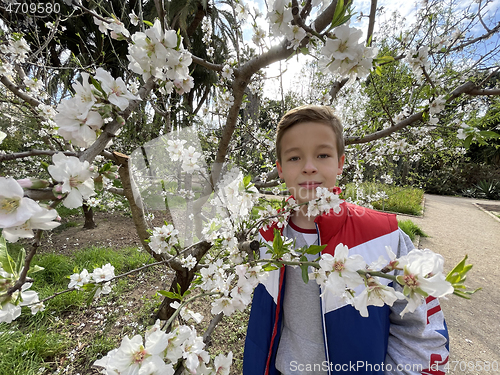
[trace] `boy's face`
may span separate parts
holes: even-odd
[[[332,128],[326,124],[314,122],[304,122],[294,125],[285,131],[281,140],[281,163],[277,161],[276,163],[280,178],[284,179],[288,189],[298,203],[304,203],[316,198],[316,188],[321,187],[331,189],[336,186],[336,177],[341,174],[344,165],[345,155],[338,157],[336,143],[336,137]]]

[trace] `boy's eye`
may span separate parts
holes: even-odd
[[[299,159],[298,157],[293,157],[289,158],[289,161],[295,161]]]
[[[322,154],[317,157],[321,158],[327,158],[330,156],[327,154]]]

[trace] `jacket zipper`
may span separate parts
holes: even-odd
[[[330,366],[329,354],[328,347],[328,343],[326,335],[326,330],[325,317],[323,306],[323,299],[321,296],[322,291],[321,285],[319,289],[320,291],[320,307],[323,335],[324,344],[325,352],[325,356],[328,366],[328,375],[331,375]],[[318,246],[321,246],[321,239],[318,225],[319,224],[315,223],[316,228],[318,237]]]

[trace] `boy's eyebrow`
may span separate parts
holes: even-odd
[[[286,149],[284,152],[284,154],[287,154],[293,152],[300,151],[300,148],[298,147],[291,147],[293,148]],[[332,145],[328,144],[322,144],[317,146],[317,149],[325,148],[332,149],[333,151],[334,147]]]

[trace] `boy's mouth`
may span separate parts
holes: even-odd
[[[315,189],[321,185],[322,184],[321,182],[313,181],[309,181],[301,183],[298,185],[306,189]]]

